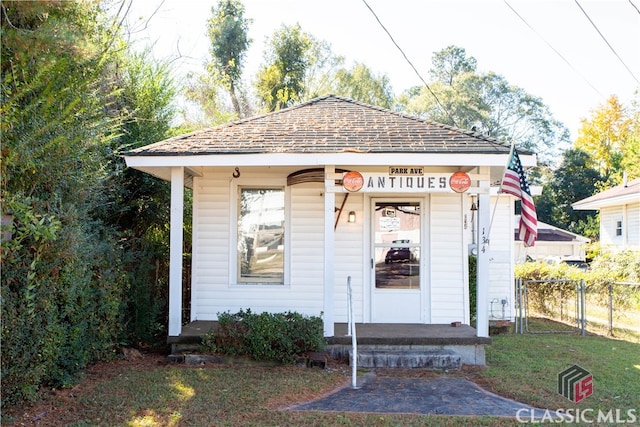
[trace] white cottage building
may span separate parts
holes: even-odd
[[[623,183],[619,185],[572,204],[574,210],[598,210],[600,214],[600,242],[603,247],[612,250],[640,250],[640,178],[630,181],[625,177]]]
[[[514,197],[495,195],[510,153],[509,145],[481,134],[434,123],[330,95],[283,110],[183,135],[125,153],[126,165],[171,182],[171,245],[169,307],[169,339],[180,337],[183,332],[182,306],[190,303],[191,322],[216,320],[218,313],[250,308],[254,312],[296,312],[323,317],[325,336],[336,336],[336,326],[347,321],[347,279],[352,281],[355,321],[361,324],[446,325],[457,322],[470,324],[468,269],[468,253],[477,254],[478,307],[476,337],[488,337],[488,320],[496,315],[513,319]],[[191,301],[182,301],[183,188],[193,189],[193,224]],[[520,157],[524,167],[536,165],[535,155],[521,151]],[[497,312],[490,301],[502,302]]]

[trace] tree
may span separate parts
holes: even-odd
[[[434,55],[434,62],[431,73],[436,79],[428,87],[415,87],[404,93],[399,99],[399,104],[404,111],[434,121],[466,129],[474,130],[508,142],[515,141],[520,147],[534,151],[541,155],[543,162],[550,162],[559,155],[568,143],[568,132],[565,126],[556,120],[541,99],[528,93],[523,89],[512,85],[502,76],[492,72],[479,74],[475,70],[476,59],[467,56],[464,49],[450,46]]]
[[[466,56],[466,49],[451,45],[446,48],[433,54],[432,59],[432,68],[430,74],[434,80],[446,85],[451,86],[458,75],[476,72],[477,62],[475,58]]]
[[[365,64],[356,64],[350,69],[341,69],[336,72],[334,80],[333,91],[336,95],[347,97],[361,102],[389,109],[393,107],[394,98],[389,79],[386,75],[376,76]]]
[[[218,80],[228,89],[234,110],[239,118],[243,118],[243,112],[238,97],[237,91],[240,86],[245,56],[251,41],[247,34],[251,20],[244,18],[244,7],[240,0],[219,0],[217,6],[212,7],[212,16],[208,22],[208,34],[210,41],[210,51],[212,59],[208,66],[208,70],[214,80]]]
[[[156,67],[143,55],[129,55],[117,25],[121,17],[107,15],[97,2],[6,2],[1,3],[3,32],[1,131],[3,135],[0,192],[3,214],[8,214],[11,238],[2,240],[2,368],[3,404],[35,398],[42,385],[68,386],[89,362],[113,357],[115,348],[130,338],[136,322],[157,321],[136,317],[132,302],[138,291],[158,282],[147,280],[166,239],[166,222],[140,224],[169,206],[167,184],[129,178],[118,155],[121,150],[165,138],[173,112],[169,106],[173,95],[165,67]],[[157,301],[138,299],[137,309]]]
[[[122,301],[128,322],[123,339],[135,343],[154,344],[164,339],[167,297],[166,282],[168,275],[168,232],[170,197],[170,184],[136,170],[127,168],[120,156],[122,152],[165,139],[169,134],[174,111],[172,103],[176,90],[167,64],[154,62],[150,57],[150,51],[139,53],[123,54],[118,60],[119,73],[114,80],[120,89],[115,98],[114,103],[119,111],[128,111],[127,115],[123,118],[118,136],[110,145],[112,154],[109,159],[108,177],[97,190],[101,202],[93,212],[94,217],[107,225],[117,233],[124,255],[122,261],[123,270],[127,273],[128,291]]]
[[[591,160],[590,165],[598,169],[601,174],[610,179],[610,185],[619,184],[622,180],[623,172],[631,172],[631,177],[640,176],[640,149],[638,140],[640,134],[638,120],[640,113],[624,106],[616,96],[611,96],[604,105],[599,106],[592,114],[590,118],[582,120],[578,136],[574,145],[576,149],[582,150],[589,154]]]
[[[309,53],[312,46],[312,38],[307,34],[303,32],[299,24],[292,26],[284,25],[272,35],[265,56],[266,64],[262,66],[258,72],[256,86],[258,96],[261,103],[268,111],[273,111],[288,107],[301,100],[304,94],[306,73],[310,63]]]
[[[542,195],[536,201],[536,209],[540,220],[570,231],[581,234],[587,233],[586,237],[595,237],[591,226],[592,218],[597,218],[597,212],[582,211],[574,210],[571,205],[576,202],[591,196],[596,192],[599,184],[603,183],[604,179],[597,170],[589,166],[591,160],[588,154],[579,150],[571,149],[564,152],[560,165],[549,172],[547,185],[544,186]]]
[[[116,235],[92,216],[98,203],[97,192],[106,176],[105,154],[118,131],[120,116],[114,112],[113,100],[118,91],[110,76],[110,66],[119,43],[112,26],[96,2],[5,2],[1,3],[3,44],[1,87],[2,183],[0,191],[3,213],[10,216],[9,230],[13,237],[2,242],[2,358],[3,404],[36,397],[40,384],[69,385],[76,373],[92,360],[109,357],[122,336],[122,298],[127,284],[121,267],[122,252]]]

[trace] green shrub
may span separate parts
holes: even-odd
[[[575,296],[575,285],[573,281],[584,280],[587,292],[596,302],[604,306],[608,304],[610,284],[619,282],[640,283],[640,252],[629,250],[615,253],[602,252],[591,262],[589,271],[585,271],[563,263],[557,264],[550,264],[543,262],[529,262],[517,265],[515,269],[515,276],[525,281],[543,280],[550,282],[539,284],[529,288],[529,301],[534,308],[544,313],[550,312],[554,304],[563,298]],[[638,304],[638,293],[636,287],[614,286],[614,305],[620,309],[628,308]],[[555,281],[567,281],[563,283],[551,283]]]
[[[218,313],[218,327],[204,336],[202,343],[205,350],[223,354],[248,356],[256,360],[271,361],[287,364],[294,363],[299,355],[312,351],[322,350],[325,345],[322,318],[314,316],[305,316],[296,312],[254,314],[248,309],[234,314],[228,313]]]
[[[477,319],[477,257],[473,256],[469,256],[469,288],[470,322],[470,326],[475,327]]]

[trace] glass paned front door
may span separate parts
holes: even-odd
[[[374,222],[373,226],[374,232],[374,249],[375,289],[420,289],[421,206],[419,202],[375,202]]]

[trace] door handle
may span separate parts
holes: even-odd
[[[372,257],[371,259],[371,267],[373,270],[374,266],[374,261]]]

